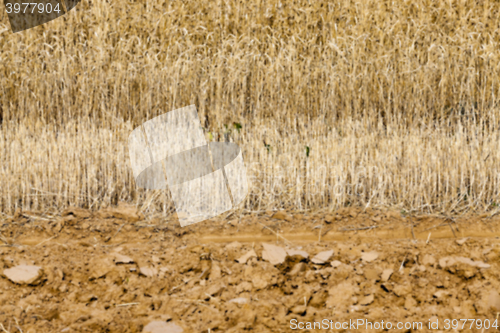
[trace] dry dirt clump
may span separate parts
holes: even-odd
[[[39,281],[42,276],[42,272],[41,267],[29,265],[19,265],[8,269],[5,269],[3,273],[5,277],[14,283],[21,284],[33,284],[38,281]]]
[[[411,228],[404,217],[382,219],[383,227],[366,230],[359,221],[360,211],[344,212],[339,220],[327,223],[327,213],[301,213],[301,217],[277,229],[272,214],[245,215],[234,220],[216,219],[183,228],[174,220],[151,220],[146,223],[114,218],[102,219],[94,213],[73,210],[62,218],[4,221],[1,226],[2,243],[0,247],[0,323],[8,332],[15,332],[17,326],[24,332],[209,332],[241,332],[249,329],[259,332],[289,332],[291,320],[308,321],[324,318],[340,321],[368,318],[374,321],[420,321],[426,324],[430,318],[449,319],[469,318],[494,320],[500,308],[500,240],[500,219],[494,217],[478,225],[479,218],[467,217],[456,220],[456,238],[444,218],[422,218]],[[74,221],[57,226],[65,216],[74,215]],[[327,227],[332,228],[318,240]],[[455,240],[469,238],[461,244]]]

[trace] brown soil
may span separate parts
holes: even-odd
[[[179,325],[186,332],[291,332],[291,321],[312,322],[327,319],[336,322],[363,319],[396,323],[414,321],[423,322],[422,332],[427,331],[428,319],[439,320],[441,332],[445,319],[488,319],[493,323],[500,310],[499,282],[500,254],[500,216],[479,216],[448,219],[441,217],[403,217],[399,212],[389,211],[346,209],[333,213],[274,214],[270,213],[240,216],[236,214],[182,228],[175,219],[145,219],[139,214],[118,208],[97,213],[74,209],[66,211],[62,217],[48,217],[32,212],[17,212],[14,218],[2,221],[0,251],[0,322],[7,332],[142,332],[147,324],[157,320]],[[5,270],[24,264],[42,267],[40,278],[28,285],[13,282],[4,274]],[[310,257],[290,256],[283,262],[274,265],[262,258],[263,243],[276,245],[286,250],[295,249],[307,252]],[[333,249],[333,256],[324,264],[313,264],[312,259],[316,254]],[[236,261],[253,249],[256,256],[249,254],[246,263]]]

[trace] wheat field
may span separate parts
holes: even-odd
[[[335,209],[342,206],[393,207],[410,212],[459,214],[497,210],[500,199],[499,137],[500,115],[500,1],[388,0],[332,1],[218,1],[127,1],[85,0],[67,15],[33,29],[12,35],[5,11],[0,12],[0,216],[11,216],[17,208],[55,213],[70,205],[96,209],[122,201],[138,204],[145,212],[159,214],[174,211],[168,192],[136,189],[129,161],[127,139],[131,131],[144,121],[177,108],[195,104],[208,139],[234,141],[242,147],[251,189],[243,207],[247,210],[292,209],[300,210]]]

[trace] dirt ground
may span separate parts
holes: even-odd
[[[500,215],[475,216],[452,219],[436,216],[404,216],[398,211],[347,209],[326,213],[267,212],[242,215],[235,214],[181,228],[175,217],[146,218],[129,207],[123,205],[96,212],[68,208],[61,216],[49,216],[36,212],[17,212],[13,218],[1,220],[0,265],[0,332],[245,332],[287,332],[324,319],[340,324],[361,319],[373,322],[423,322],[421,329],[390,329],[395,332],[497,331],[496,327],[485,329],[460,323],[457,330],[445,328],[446,319],[477,319],[494,324],[500,310],[499,258],[500,254]],[[371,327],[330,327],[324,331],[364,332]],[[36,266],[34,275],[30,277],[18,268]],[[430,328],[429,321],[438,322],[439,326]]]

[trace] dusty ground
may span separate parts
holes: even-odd
[[[336,322],[365,319],[375,322],[424,322],[421,332],[428,331],[429,320],[439,320],[440,327],[431,331],[451,331],[443,328],[446,319],[489,319],[493,325],[500,309],[499,289],[500,216],[479,216],[459,218],[452,220],[441,217],[403,217],[400,212],[389,211],[346,209],[332,213],[280,213],[271,217],[273,212],[242,216],[234,215],[181,228],[174,217],[166,222],[164,218],[147,219],[124,206],[95,213],[74,209],[53,217],[34,212],[17,212],[15,218],[1,220],[0,265],[0,332],[144,332],[147,324],[157,320],[180,326],[186,332],[292,332],[291,320],[305,323],[327,319]],[[34,265],[41,268],[29,284],[8,277],[9,270],[20,265]],[[330,249],[334,254],[326,253],[323,264],[314,256]],[[365,331],[365,327],[357,329],[347,328],[346,332]],[[469,331],[469,325],[457,331]],[[294,254],[291,250],[306,251]],[[156,332],[175,332],[165,329]]]

